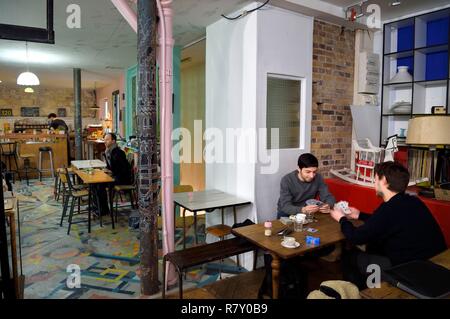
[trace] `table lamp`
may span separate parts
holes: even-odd
[[[432,156],[431,167],[430,189],[424,189],[418,193],[421,195],[428,197],[434,197],[435,172],[434,163],[434,157],[437,145],[450,145],[450,116],[423,116],[421,117],[417,117],[409,120],[406,144],[415,145],[421,145],[428,146]]]

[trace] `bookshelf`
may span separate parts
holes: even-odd
[[[380,131],[380,145],[385,146],[387,137],[397,134],[399,146],[403,144],[406,139],[409,119],[416,116],[424,116],[432,114],[432,106],[441,106],[445,108],[443,116],[449,116],[450,97],[449,90],[450,73],[449,52],[450,17],[450,8],[436,11],[384,24],[383,28],[384,40],[383,44],[382,81],[382,99]],[[398,70],[399,65],[406,67],[410,77],[404,81],[392,81]]]

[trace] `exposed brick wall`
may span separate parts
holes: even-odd
[[[314,24],[313,51],[313,79],[311,152],[316,155],[319,160],[320,172],[326,177],[330,176],[329,169],[337,169],[345,167],[350,167],[351,157],[352,122],[350,107],[353,99],[354,64],[354,51],[355,35],[353,31],[345,30],[341,35],[341,27],[339,26],[316,20]]]
[[[74,106],[74,102],[73,89],[39,87],[34,88],[35,93],[25,93],[23,87],[6,85],[0,85],[0,108],[12,108],[14,117],[19,117],[21,107],[26,106],[38,106],[40,109],[40,116],[46,118],[48,114],[52,112],[57,113],[57,108],[66,108],[67,117],[73,117],[75,109]],[[81,104],[83,117],[89,117],[92,112],[89,108],[90,106],[94,105],[95,98],[94,100],[93,90],[82,89],[81,96],[82,102]]]

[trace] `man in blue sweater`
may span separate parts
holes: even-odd
[[[353,282],[361,289],[366,288],[367,266],[371,264],[377,264],[383,269],[399,264],[418,259],[428,259],[440,253],[446,249],[446,243],[440,228],[428,208],[418,197],[404,194],[410,178],[408,170],[398,163],[390,162],[386,162],[375,165],[375,188],[377,196],[381,197],[384,202],[371,214],[362,213],[354,207],[350,207],[351,213],[346,216],[338,207],[331,211],[331,216],[341,224],[341,230],[350,244],[357,245],[366,245],[366,252],[355,247],[348,251],[344,251],[342,258],[344,279]],[[363,226],[355,227],[348,219],[358,219],[364,221]]]

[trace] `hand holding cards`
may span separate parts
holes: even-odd
[[[346,201],[340,201],[336,203],[334,207],[340,209],[345,215],[351,214],[351,211],[348,205],[349,203]]]

